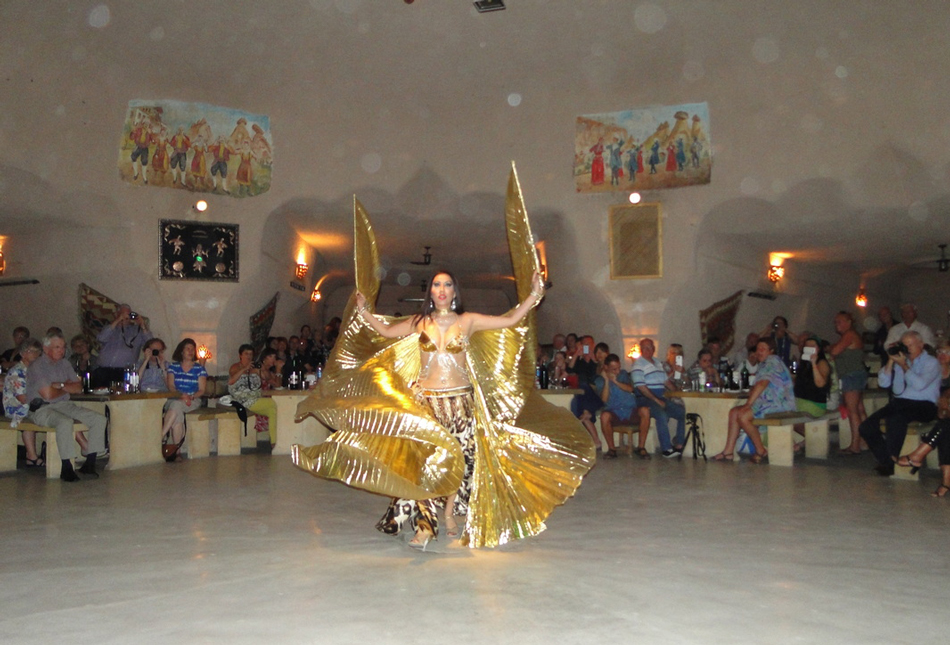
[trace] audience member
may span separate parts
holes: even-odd
[[[928,422],[936,417],[942,369],[938,360],[925,352],[922,335],[916,331],[907,331],[898,339],[905,347],[896,346],[889,351],[888,360],[878,373],[878,382],[881,387],[887,388],[892,386],[893,397],[887,405],[867,417],[860,427],[860,434],[878,461],[875,471],[882,476],[891,476],[906,435],[907,427],[910,422]],[[881,434],[881,420],[885,422],[886,432]],[[891,354],[898,349],[907,350]]]
[[[666,389],[672,389],[661,361],[655,357],[655,345],[653,339],[645,338],[640,342],[641,356],[633,364],[633,382],[638,407],[648,408],[650,417],[654,419],[661,450],[664,457],[672,457],[682,454],[685,440],[685,407],[681,404],[666,398]],[[668,425],[671,418],[678,422],[675,440],[671,442]]]
[[[62,335],[47,335],[43,341],[43,354],[31,364],[27,372],[26,397],[30,402],[33,422],[38,425],[55,429],[57,445],[62,459],[61,479],[69,482],[80,481],[71,461],[77,456],[77,438],[73,423],[77,419],[88,428],[88,443],[85,448],[86,461],[78,471],[91,477],[98,477],[95,467],[98,452],[105,450],[105,432],[107,420],[105,416],[70,402],[70,395],[82,393],[82,382],[65,359],[66,343]]]
[[[792,345],[796,343],[796,336],[788,330],[788,322],[786,318],[782,316],[776,316],[770,325],[759,334],[760,338],[765,337],[772,338],[775,348],[775,353],[782,361],[786,366],[790,366],[793,360]]]
[[[729,411],[727,440],[723,451],[713,457],[713,461],[732,461],[740,429],[745,431],[757,451],[749,458],[752,463],[759,464],[767,457],[768,453],[764,446],[758,429],[754,423],[754,419],[761,418],[768,414],[795,410],[795,401],[791,374],[785,365],[775,353],[775,344],[772,338],[768,337],[759,339],[756,348],[759,366],[755,384],[750,391],[746,403]]]
[[[594,380],[598,375],[599,368],[594,349],[594,339],[590,336],[584,336],[579,342],[573,355],[567,355],[567,373],[576,375],[578,383],[577,387],[581,389],[582,393],[574,397],[571,404],[572,410],[576,417],[582,421],[589,420],[593,421],[595,413],[603,406],[601,399],[592,388]]]
[[[851,434],[851,444],[846,448],[842,448],[838,453],[844,455],[857,455],[861,453],[861,439],[858,429],[867,417],[863,400],[863,393],[867,386],[868,374],[864,361],[863,341],[855,329],[853,316],[844,310],[834,316],[835,331],[840,335],[839,341],[829,347],[829,352],[835,363],[835,368],[847,411]]]
[[[941,474],[941,485],[931,494],[935,497],[945,497],[950,490],[950,346],[945,339],[938,348],[937,357],[941,367],[941,393],[938,402],[937,422],[932,430],[921,438],[921,442],[915,450],[899,459],[897,465],[903,467],[910,467],[914,473],[921,468],[927,455],[935,448],[938,452],[938,457]]]
[[[708,349],[704,348],[699,351],[697,361],[689,368],[688,375],[690,381],[698,381],[700,389],[704,388],[708,385],[717,386],[721,385],[720,378],[717,370],[717,366],[712,362],[712,354]]]
[[[145,392],[168,392],[167,376],[168,366],[164,353],[166,349],[165,343],[160,338],[153,338],[144,345],[143,352],[143,359],[138,369],[139,377],[139,388]]]
[[[678,343],[671,343],[668,349],[666,360],[663,364],[663,368],[667,378],[674,390],[681,390],[680,384],[687,376],[687,371],[684,365],[684,353],[682,345]]]
[[[304,324],[300,329],[299,335],[300,349],[301,352],[307,359],[310,363],[310,358],[314,352],[314,346],[315,344],[310,325]]]
[[[30,333],[27,327],[19,326],[14,329],[12,334],[13,338],[13,347],[5,351],[0,356],[0,366],[4,370],[8,370],[21,360],[19,352],[20,347],[29,337]]]
[[[91,383],[92,387],[107,387],[113,382],[123,380],[125,370],[138,364],[139,351],[152,336],[146,325],[145,319],[132,311],[128,304],[121,304],[118,309],[114,320],[101,330],[97,337],[100,347],[96,370],[92,374]]]
[[[80,376],[88,372],[93,372],[96,367],[96,359],[90,350],[89,343],[81,333],[71,338],[70,345],[72,351],[70,356],[69,361],[73,368]]]
[[[797,410],[815,417],[823,416],[827,409],[827,402],[831,384],[830,380],[831,368],[820,345],[819,339],[813,336],[801,343],[802,350],[799,368],[794,380],[794,393]],[[799,433],[804,434],[803,428]]]
[[[181,398],[171,399],[166,407],[163,424],[163,437],[170,434],[170,443],[177,445],[181,443],[184,437],[184,414],[197,409],[201,406],[201,398],[205,391],[207,375],[205,368],[196,362],[196,342],[190,338],[185,338],[177,346],[172,356],[173,362],[168,366],[166,381],[169,392],[181,392]],[[181,459],[180,452],[176,459]]]
[[[884,344],[886,350],[897,344],[898,342],[907,331],[914,331],[919,333],[925,346],[935,347],[936,343],[934,335],[930,327],[916,319],[918,314],[916,305],[909,303],[901,304],[900,311],[902,322],[892,326],[887,336]]]
[[[43,354],[43,345],[36,339],[28,338],[22,342],[16,354],[20,356],[20,361],[11,367],[4,380],[3,391],[3,405],[5,414],[9,420],[12,428],[17,428],[20,422],[26,418],[30,412],[26,389],[26,382],[28,366]],[[45,462],[37,455],[34,431],[23,431],[22,436],[26,454],[26,467],[32,467],[44,466]]]
[[[552,341],[553,351],[559,353],[565,353],[567,350],[566,343],[566,339],[565,335],[559,333],[555,334]]]
[[[890,331],[896,323],[890,308],[886,306],[882,306],[878,312],[878,318],[881,323],[875,333],[875,338],[874,351],[881,359],[881,364],[886,363],[888,359],[886,349],[886,340]]]
[[[748,360],[750,356],[755,354],[756,345],[759,339],[759,335],[754,332],[749,332],[746,337],[744,344],[738,346],[730,356],[730,363],[736,369],[741,370],[744,363]]]
[[[276,445],[277,413],[276,404],[271,397],[262,397],[264,380],[270,378],[266,375],[262,376],[262,372],[273,367],[275,363],[276,357],[274,350],[265,350],[262,355],[262,362],[254,362],[254,348],[247,343],[239,347],[239,361],[233,364],[229,370],[228,390],[233,399],[239,403],[250,413],[267,418],[271,445]]]
[[[642,429],[642,421],[637,409],[637,401],[633,391],[633,383],[629,373],[621,369],[620,358],[615,354],[609,354],[605,359],[605,366],[601,375],[596,377],[593,386],[604,404],[604,409],[601,415],[601,427],[608,450],[604,454],[605,458],[615,458],[617,454],[613,439],[613,424],[636,423]],[[635,452],[642,459],[651,459],[642,442]],[[646,432],[640,432],[640,436],[645,439]],[[647,415],[647,428],[649,425],[649,419]]]

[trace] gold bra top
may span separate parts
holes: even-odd
[[[447,343],[443,351],[448,353],[455,354],[465,351],[465,343],[462,335],[460,333]],[[419,337],[420,349],[425,352],[436,352],[440,350],[430,338],[424,330]]]

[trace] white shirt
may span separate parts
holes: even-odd
[[[934,348],[936,344],[935,337],[930,327],[922,323],[916,319],[909,327],[903,323],[895,324],[890,330],[884,344],[885,348],[900,341],[902,335],[909,331],[913,331],[918,332],[921,336],[925,345],[929,345]]]

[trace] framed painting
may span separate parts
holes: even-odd
[[[159,232],[159,278],[165,280],[196,280],[222,282],[239,282],[239,225],[232,224],[171,220],[161,220]]]
[[[610,207],[609,218],[610,269],[611,279],[652,278],[662,277],[662,226],[660,203],[645,203],[634,205],[617,205]]]

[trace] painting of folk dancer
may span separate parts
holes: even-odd
[[[595,192],[649,190],[710,183],[712,162],[708,107],[706,103],[671,106],[661,106],[610,113],[579,116],[576,120],[574,170],[576,192]]]
[[[173,101],[133,100],[129,104],[121,138],[118,166],[121,179],[130,183],[241,197],[255,196],[270,189],[273,156],[269,117],[211,105]]]

